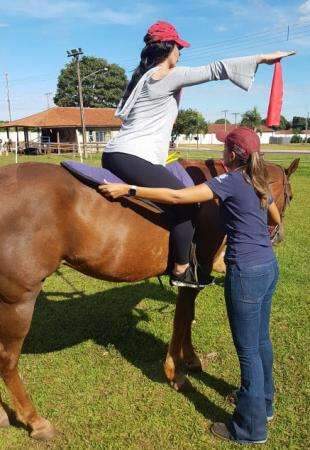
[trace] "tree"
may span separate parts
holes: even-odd
[[[292,122],[292,128],[295,130],[301,131],[305,129],[306,127],[306,118],[304,117],[294,116]]]
[[[172,138],[173,142],[180,134],[185,134],[187,138],[189,135],[197,135],[201,133],[205,134],[208,130],[208,126],[206,121],[201,113],[195,110],[191,109],[185,110],[180,110],[172,131]]]
[[[221,118],[219,119],[218,119],[213,123],[218,124],[225,124],[225,118]],[[230,124],[231,123],[227,118],[226,120],[226,124]]]
[[[80,62],[80,67],[83,92],[83,101],[85,107],[116,107],[119,101],[122,96],[127,83],[127,80],[124,69],[115,64],[108,64],[106,60],[102,58],[84,56]],[[79,99],[76,61],[71,61],[61,71],[58,78],[57,91],[54,99],[54,103],[59,106],[63,106],[67,107],[74,106],[79,106]],[[104,71],[105,67],[109,70]],[[92,74],[97,71],[98,73]]]
[[[253,130],[257,131],[262,122],[262,119],[260,114],[258,111],[257,107],[254,107],[253,110],[249,110],[245,112],[242,116],[241,125],[246,126],[253,129]]]
[[[274,126],[270,127],[273,128],[275,130],[287,130],[291,128],[291,122],[287,120],[284,116],[281,115],[280,118],[280,122],[279,126]],[[263,121],[262,119],[262,124],[266,125],[266,117]]]

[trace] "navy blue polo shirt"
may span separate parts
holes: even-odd
[[[250,183],[246,181],[241,171],[236,171],[220,175],[212,179],[206,183],[209,187],[219,199],[220,203],[220,214],[222,225],[227,235],[227,247],[225,257],[225,263],[238,263],[254,265],[266,263],[272,260],[274,257],[267,226],[267,209],[262,207],[253,187]]]

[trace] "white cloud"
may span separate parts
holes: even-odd
[[[303,4],[300,5],[299,10],[300,13],[305,15],[308,14],[310,15],[310,0],[306,0]]]
[[[154,7],[146,3],[142,2],[135,4],[134,8],[130,3],[127,8],[116,7],[115,9],[108,6],[102,5],[102,2],[91,2],[84,0],[29,0],[26,2],[23,0],[1,0],[0,5],[0,11],[7,15],[22,15],[37,19],[54,19],[63,20],[78,19],[87,20],[96,23],[107,23],[125,25],[131,25],[138,22],[154,11]]]
[[[6,23],[0,23],[0,28],[5,28],[10,26]]]
[[[219,25],[214,28],[216,30],[214,31],[221,32],[225,32],[229,29],[225,26],[223,25]]]
[[[303,3],[302,3],[298,9],[300,16],[299,20],[302,22],[306,22],[310,21],[310,0],[307,0]]]

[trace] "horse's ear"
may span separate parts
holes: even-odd
[[[296,171],[299,165],[300,159],[301,158],[297,158],[296,160],[295,158],[288,168],[284,169],[286,174],[288,178]]]

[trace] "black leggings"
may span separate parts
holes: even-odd
[[[112,172],[128,184],[133,184],[138,186],[170,188],[175,189],[181,189],[185,186],[162,165],[155,165],[143,159],[129,154],[117,152],[102,154],[102,166]],[[172,205],[160,204],[161,208],[172,216],[171,241],[175,262],[181,264],[185,264],[189,262],[189,258],[191,243],[193,238],[194,230],[192,221],[194,217],[196,209],[194,205]]]

